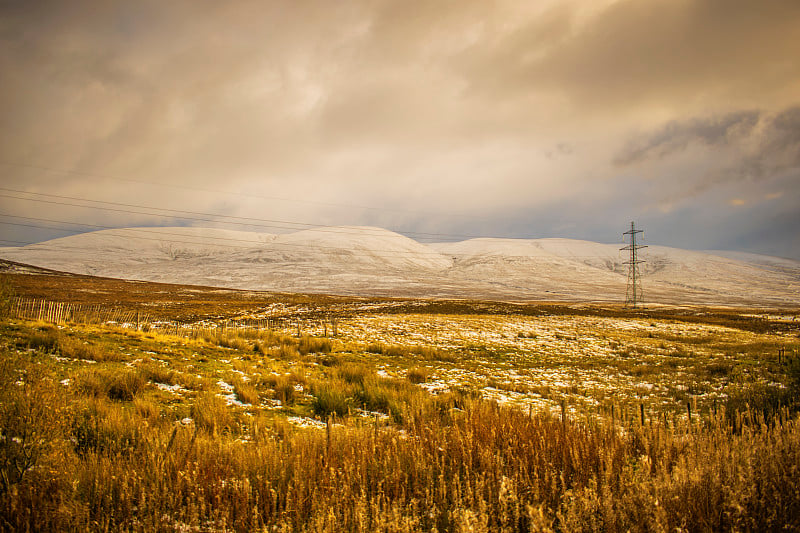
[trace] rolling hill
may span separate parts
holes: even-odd
[[[0,258],[61,271],[117,278],[271,291],[326,293],[347,295],[470,298],[514,300],[623,301],[627,282],[626,258],[617,245],[567,239],[514,239],[482,238],[450,243],[425,244],[381,228],[345,226],[318,228],[280,235],[208,228],[167,227],[129,228],[91,232],[21,247],[0,247]],[[800,261],[739,252],[693,251],[651,245],[642,256],[646,261],[642,269],[645,301],[649,303],[796,306],[800,301]]]

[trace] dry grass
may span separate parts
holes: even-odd
[[[200,397],[192,412],[201,433],[185,428],[142,424],[137,414],[121,409],[121,405],[99,401],[76,410],[69,425],[54,425],[41,408],[28,422],[31,428],[47,428],[48,447],[40,450],[35,467],[8,482],[14,488],[0,493],[0,512],[5,528],[45,530],[137,530],[432,531],[620,531],[776,530],[800,528],[800,479],[795,468],[800,462],[800,423],[784,412],[781,419],[766,420],[753,413],[741,415],[735,432],[722,416],[697,427],[666,427],[658,423],[628,426],[624,432],[607,422],[584,426],[543,415],[532,416],[465,397],[449,396],[418,403],[405,414],[404,432],[353,425],[334,427],[328,432],[297,432],[262,420],[257,443],[237,443],[229,435],[225,404],[215,397]],[[3,407],[21,394],[18,387],[4,387]],[[14,418],[5,415],[2,419],[4,435],[10,435]],[[7,439],[0,449],[9,454]]]
[[[178,376],[176,372],[167,366],[151,361],[149,361],[139,366],[139,371],[144,380],[169,385],[174,385],[178,380]]]
[[[276,332],[244,332],[203,340],[95,329],[73,330],[19,324],[5,328],[0,351],[0,530],[81,531],[747,531],[800,529],[800,426],[797,416],[800,365],[795,358],[779,367],[772,356],[762,358],[786,388],[755,382],[746,364],[725,354],[691,360],[693,351],[735,352],[739,345],[708,341],[679,344],[682,353],[649,360],[661,341],[672,350],[673,341],[627,334],[602,362],[623,376],[649,377],[679,369],[688,376],[714,376],[728,381],[728,402],[720,400],[717,414],[695,410],[691,424],[670,411],[647,410],[645,422],[618,409],[613,419],[598,408],[590,416],[562,418],[505,407],[483,400],[470,382],[434,397],[421,387],[434,384],[448,369],[469,375],[454,363],[473,366],[497,360],[499,370],[519,363],[492,344],[493,324],[482,339],[465,339],[462,345],[408,346],[388,336],[378,338],[369,356],[362,353],[370,338],[294,337]],[[537,365],[553,354],[544,345],[580,347],[575,332],[560,333],[560,340],[525,324],[503,332],[503,341],[537,349]],[[580,383],[532,383],[485,375],[482,382],[502,391],[552,396],[555,403],[585,387]],[[233,386],[237,399],[248,404],[273,395],[283,406],[248,408],[225,403],[216,384],[222,378]],[[328,430],[298,429],[285,416],[306,417],[316,412],[319,420],[336,414]],[[76,356],[82,345],[113,353],[122,344],[131,362]],[[145,383],[183,384],[196,381],[192,391],[161,390]],[[681,401],[694,400],[705,385],[699,382]],[[613,359],[617,349],[625,353],[625,360]]]
[[[416,384],[423,383],[427,381],[430,375],[430,370],[426,368],[422,367],[415,367],[408,370],[406,378],[412,383]]]
[[[260,398],[258,390],[250,383],[240,378],[236,378],[233,382],[234,391],[239,401],[245,404],[258,405],[260,402]]]
[[[78,374],[75,379],[76,387],[79,391],[87,396],[97,398],[107,397],[111,399],[123,401],[132,401],[147,382],[138,371],[129,370],[111,371],[107,370],[85,369]]]
[[[224,400],[215,394],[207,393],[201,393],[191,408],[191,415],[197,427],[202,429],[213,435],[225,432],[230,433],[234,428],[234,420]]]
[[[353,405],[353,387],[344,382],[331,380],[312,383],[311,391],[314,397],[311,406],[315,415],[324,419],[334,415],[341,417],[348,415]]]
[[[294,405],[298,395],[298,391],[295,387],[306,383],[305,377],[293,373],[289,375],[270,375],[264,380],[266,385],[273,390],[274,397],[281,402],[282,405],[289,406]]]

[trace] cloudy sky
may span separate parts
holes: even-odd
[[[701,249],[738,249],[800,259],[800,2],[791,0],[637,0],[527,1],[513,0],[197,1],[0,1],[0,245],[43,240],[90,228],[62,222],[111,226],[212,223],[208,220],[252,222],[251,229],[277,233],[314,224],[383,226],[425,240],[454,240],[460,236],[567,237],[617,243],[632,219],[644,230],[647,243]]]

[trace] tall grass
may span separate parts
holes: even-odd
[[[196,426],[213,435],[221,433],[230,433],[233,431],[235,422],[224,400],[215,394],[207,393],[201,393],[191,408],[191,415]]]
[[[98,398],[107,397],[115,400],[126,401],[132,401],[147,382],[139,371],[125,370],[115,371],[104,369],[99,370],[91,369],[86,369],[77,374],[75,381],[77,390],[88,396]]]
[[[85,430],[68,459],[47,469],[33,469],[0,496],[0,511],[6,528],[49,530],[135,530],[430,531],[617,531],[791,530],[800,527],[800,479],[795,468],[800,462],[800,423],[795,419],[771,424],[757,416],[735,433],[721,417],[700,428],[629,427],[623,432],[610,424],[579,425],[543,415],[531,416],[481,401],[466,402],[461,413],[447,408],[451,400],[442,399],[418,405],[406,416],[405,432],[349,425],[331,428],[330,432],[286,432],[277,425],[264,431],[280,437],[259,439],[257,443],[238,443],[223,435],[165,426],[144,426],[118,408],[86,410]],[[62,443],[68,431],[52,439]]]
[[[239,401],[245,404],[258,405],[260,402],[260,398],[258,390],[252,385],[254,384],[245,381],[241,378],[238,377],[232,380],[233,388],[238,400]]]
[[[314,337],[307,335],[303,335],[298,338],[270,330],[246,330],[224,331],[207,330],[195,335],[209,343],[243,352],[260,353],[267,356],[285,358],[293,358],[299,355],[307,355],[313,353],[330,353],[333,349],[333,343],[330,339]]]
[[[127,358],[121,353],[110,351],[99,345],[72,337],[61,332],[54,326],[45,325],[40,327],[31,335],[27,339],[27,348],[33,349],[46,353],[56,354],[68,358],[94,361],[98,362],[105,361],[119,361]]]
[[[0,274],[0,319],[4,319],[10,316],[13,302],[16,295],[16,291],[11,282],[8,276],[4,274]]]
[[[800,522],[800,421],[789,407],[796,407],[796,378],[776,402],[756,388],[743,389],[741,397],[731,394],[730,413],[721,404],[718,414],[688,423],[662,423],[658,417],[642,422],[634,418],[624,423],[601,417],[583,422],[522,412],[483,401],[464,391],[433,397],[406,379],[382,379],[367,365],[356,365],[344,356],[326,356],[335,363],[306,379],[301,368],[293,375],[262,375],[253,389],[267,385],[287,406],[294,402],[298,383],[315,397],[310,408],[321,418],[336,414],[339,423],[325,431],[293,429],[284,419],[264,410],[248,418],[211,391],[190,396],[182,414],[158,407],[144,390],[145,381],[178,379],[167,370],[147,362],[138,369],[111,369],[87,364],[74,375],[73,386],[63,386],[51,357],[0,348],[0,530],[87,531],[633,531],[799,530]],[[357,408],[388,413],[392,423],[346,415]],[[58,351],[58,336],[48,345],[52,330],[44,330],[39,351]],[[194,423],[176,423],[189,413]]]

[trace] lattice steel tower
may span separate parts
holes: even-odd
[[[635,229],[634,222],[631,222],[631,226],[630,230],[623,233],[623,236],[630,235],[630,245],[624,247],[619,250],[630,250],[630,257],[629,261],[623,262],[629,267],[625,306],[635,308],[642,304],[642,290],[639,270],[638,265],[646,261],[639,259],[637,251],[647,246],[636,244],[636,235],[644,231]]]

